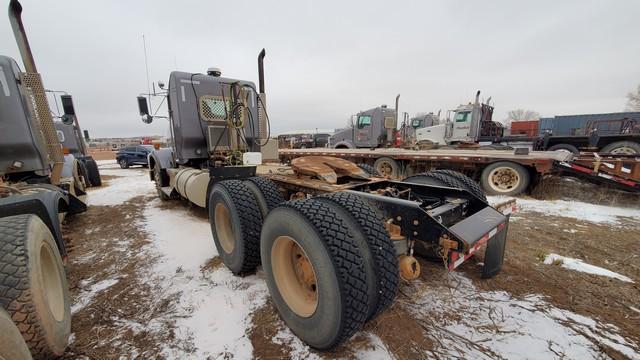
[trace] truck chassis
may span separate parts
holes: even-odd
[[[199,205],[207,208],[215,245],[224,264],[236,275],[252,274],[261,263],[272,299],[282,318],[295,334],[312,347],[321,350],[332,349],[347,340],[366,323],[383,312],[391,305],[398,291],[399,279],[412,280],[420,276],[420,265],[413,253],[445,262],[446,269],[453,270],[485,248],[482,276],[488,278],[498,274],[502,267],[510,212],[516,207],[513,200],[493,209],[480,192],[471,186],[473,181],[458,173],[448,172],[427,173],[415,176],[410,181],[394,181],[372,175],[355,164],[343,159],[328,157],[304,157],[293,160],[290,169],[258,177],[243,169],[245,178],[228,179],[234,167],[224,167],[226,174],[221,177],[217,167],[208,168],[210,182],[201,184],[200,192],[206,192],[206,203]],[[174,197],[188,198],[178,191],[166,189]]]

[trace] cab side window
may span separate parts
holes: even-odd
[[[357,123],[357,127],[360,128],[371,125],[371,116],[369,115],[362,115],[358,117]]]

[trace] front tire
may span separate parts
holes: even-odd
[[[270,212],[264,223],[261,236],[261,256],[267,284],[274,303],[280,315],[287,325],[299,338],[312,347],[321,350],[328,350],[334,348],[348,339],[363,326],[367,315],[367,278],[360,249],[353,236],[348,224],[327,205],[314,199],[305,199],[282,204]]]
[[[91,186],[101,186],[102,184],[100,175],[97,163],[94,159],[91,158],[85,161],[87,172]]]
[[[123,169],[127,169],[129,168],[129,164],[126,158],[123,158],[118,161],[118,162],[121,168]]]
[[[50,358],[62,355],[68,343],[71,321],[69,292],[62,260],[52,234],[42,220],[37,215],[25,214],[0,219],[0,248],[3,252],[0,262],[0,304],[7,310],[26,342],[34,358]]]
[[[256,268],[260,263],[260,236],[261,216],[259,207],[251,192],[241,180],[225,180],[217,183],[213,186],[209,196],[208,208],[209,214],[209,221],[217,250],[224,263],[234,274],[241,275],[254,272]]]
[[[170,200],[170,197],[162,191],[161,187],[162,188],[164,184],[163,181],[163,174],[159,164],[157,163],[156,163],[153,170],[154,179],[156,190],[158,196],[162,201],[166,201]]]

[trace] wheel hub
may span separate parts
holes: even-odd
[[[62,282],[53,251],[47,244],[43,244],[40,249],[40,260],[42,268],[41,276],[49,309],[54,318],[58,321],[62,321],[64,317],[64,312],[65,310],[63,301],[64,295],[63,296]]]
[[[222,203],[217,203],[215,206],[214,222],[216,230],[216,235],[220,244],[225,252],[229,254],[232,252],[235,246],[235,242],[233,228],[229,211],[226,206]]]
[[[495,190],[504,192],[509,191],[518,186],[520,179],[518,173],[514,170],[510,168],[506,167],[501,167],[493,170],[490,176],[490,183]]]
[[[392,169],[391,165],[387,162],[382,162],[379,167],[378,172],[382,174],[382,175],[386,177],[391,175],[393,170]]]
[[[297,315],[301,317],[310,317],[315,311],[318,305],[318,289],[317,280],[313,266],[311,262],[303,249],[296,240],[288,236],[279,236],[274,242],[272,247],[271,258],[273,274],[278,289],[283,299],[292,311]]]
[[[624,146],[615,149],[611,151],[612,154],[627,155],[632,155],[636,154],[636,151],[633,149],[629,147]]]

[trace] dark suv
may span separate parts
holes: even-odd
[[[116,159],[121,168],[125,169],[132,165],[141,165],[144,167],[148,166],[148,154],[153,150],[153,146],[149,145],[137,145],[135,146],[127,146],[123,148],[116,153]]]

